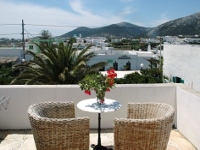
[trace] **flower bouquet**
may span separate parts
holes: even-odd
[[[116,71],[112,68],[107,71],[107,75],[104,75],[99,72],[100,73],[90,74],[86,75],[84,79],[82,79],[79,83],[81,90],[84,90],[86,94],[91,95],[91,90],[94,90],[96,93],[97,100],[99,103],[103,103],[104,101],[105,96],[105,92],[109,92],[111,88],[113,88],[115,84],[114,78],[118,75],[114,72]]]

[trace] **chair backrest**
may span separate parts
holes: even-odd
[[[71,150],[88,150],[89,146],[89,118],[87,117],[81,117],[75,118],[75,115],[74,102],[68,101],[65,101],[61,102],[42,102],[35,104],[31,105],[28,110],[28,116],[31,124],[33,136],[34,138],[37,150],[62,150],[66,149]]]
[[[74,102],[70,101],[66,101],[68,102],[42,102],[35,104],[31,105],[29,110],[31,110],[33,115],[40,117],[53,118],[60,118],[58,119],[67,118],[75,118],[75,113]]]
[[[134,150],[166,150],[169,139],[170,134],[174,117],[174,111],[172,107],[172,106],[166,104],[160,103],[149,102],[147,103],[129,103],[128,105],[127,114],[127,118],[116,118],[114,121],[114,138],[115,150],[129,149]]]
[[[134,119],[152,119],[156,118],[156,119],[165,117],[166,116],[170,115],[173,111],[173,110],[172,106],[162,103],[158,103],[151,102],[147,103],[128,103],[127,114],[127,118]]]

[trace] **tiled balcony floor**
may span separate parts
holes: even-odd
[[[30,130],[0,130],[0,150],[36,150],[34,141],[33,136]],[[198,150],[186,139],[176,130],[172,130],[169,141],[167,150]],[[103,129],[101,133],[101,141],[103,146],[107,146],[111,148],[113,147],[113,133],[112,129]],[[96,144],[97,142],[97,130],[90,130],[90,144]],[[88,149],[91,150],[92,150],[92,148]]]

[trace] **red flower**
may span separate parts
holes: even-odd
[[[115,84],[115,80],[114,78],[118,75],[114,72],[116,71],[112,68],[107,70],[107,75],[104,75],[99,72],[99,74],[93,74],[85,76],[85,78],[81,81],[79,83],[81,90],[84,90],[85,94],[90,95],[91,95],[91,90],[94,90],[96,93],[97,97],[103,99],[101,98],[105,96],[105,92],[110,92],[110,91]]]
[[[110,78],[114,78],[118,75],[114,72],[116,71],[112,68],[108,70],[107,69],[108,77]]]
[[[108,74],[112,74],[115,73],[115,70],[112,68],[108,70],[107,71]]]
[[[109,88],[105,91],[110,92],[110,89]]]
[[[90,90],[85,90],[85,94],[91,95],[91,94]]]

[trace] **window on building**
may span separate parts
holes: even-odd
[[[113,64],[114,70],[118,70],[118,63],[115,61]]]
[[[126,63],[127,69],[127,70],[131,70],[131,63],[129,61]]]
[[[29,50],[33,50],[33,45],[29,45]]]

